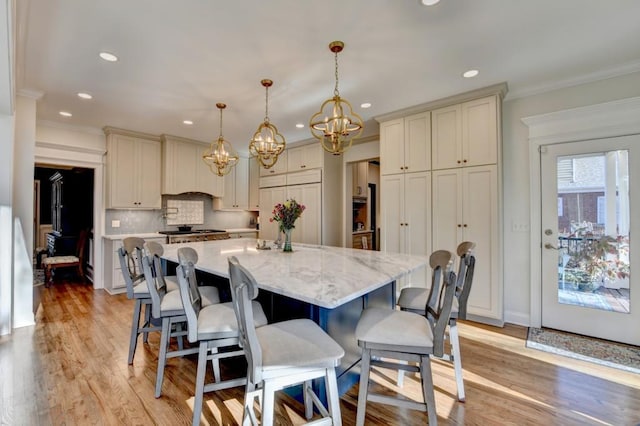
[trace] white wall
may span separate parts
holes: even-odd
[[[525,117],[632,97],[640,96],[640,73],[631,74],[512,100],[507,99],[503,104],[503,179],[504,201],[504,292],[505,322],[528,325],[530,316],[530,240],[528,231],[518,224],[530,227],[530,179],[528,145],[528,128],[520,119]],[[521,231],[514,231],[516,227]]]

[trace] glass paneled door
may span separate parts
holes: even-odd
[[[640,183],[636,174],[640,172],[640,137],[622,137],[608,139],[541,146],[542,227],[542,326],[636,345],[640,344],[640,287],[637,282],[639,274],[631,265],[639,265],[638,257],[637,232],[632,240],[630,217],[640,211],[637,205]]]

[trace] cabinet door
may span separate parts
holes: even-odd
[[[360,197],[367,197],[368,179],[368,167],[369,165],[367,161],[361,161],[363,162],[353,163],[352,166],[352,180],[353,184],[352,195]]]
[[[291,149],[287,149],[281,153],[278,158],[277,163],[270,168],[266,169],[260,166],[260,175],[261,177],[274,175],[286,173],[288,168],[288,153]]]
[[[241,157],[235,167],[235,209],[248,210],[249,208],[249,163],[247,158],[243,158]]]
[[[431,253],[431,172],[421,172],[419,173],[407,173],[404,177],[405,181],[404,186],[404,215],[405,248],[404,253],[414,255],[429,256]],[[412,286],[419,286],[423,287],[427,286],[427,269],[421,268],[420,270],[413,272],[408,279]]]
[[[270,222],[270,219],[273,215],[273,209],[276,204],[286,201],[286,187],[274,187],[272,188],[264,188],[260,189],[260,211],[259,209],[260,225],[259,238],[262,239],[273,240],[277,239],[279,230],[277,222]]]
[[[434,170],[458,167],[462,166],[462,144],[461,105],[455,105],[432,111],[432,167]]]
[[[463,165],[470,166],[493,164],[497,164],[497,123],[496,96],[490,97],[462,103],[462,157]]]
[[[287,187],[287,199],[294,199],[299,203],[305,205],[305,209],[301,216],[296,222],[295,227],[292,233],[292,241],[310,244],[321,244],[321,234],[322,225],[321,210],[321,183],[298,185]]]
[[[404,134],[405,139],[404,160],[405,172],[417,172],[426,171],[431,169],[431,117],[430,112],[426,112],[406,117],[404,120],[405,129]]]
[[[469,312],[483,317],[501,318],[501,300],[498,265],[499,255],[499,227],[497,166],[466,167],[462,172],[463,200],[463,240],[476,242],[476,247],[474,252],[476,259],[473,282],[468,304]]]
[[[136,164],[137,154],[137,146],[134,138],[116,135],[112,135],[109,147],[108,169],[110,173],[109,180],[110,188],[109,192],[110,200],[107,207],[116,208],[133,208],[137,206],[137,188],[136,181],[139,171]]]
[[[381,175],[400,173],[404,171],[404,119],[397,119],[391,121],[380,123],[380,157],[381,161],[380,168]]]
[[[259,210],[259,191],[260,165],[254,156],[253,158],[249,158],[249,210]]]
[[[196,146],[184,143],[177,143],[177,148],[175,151],[175,157],[176,167],[174,171],[175,177],[175,193],[181,193],[195,191],[196,189],[196,175],[197,167],[196,160],[197,150]]]
[[[319,143],[315,143],[301,147],[302,151],[303,165],[302,163],[303,169],[320,168],[323,166],[323,162],[324,154],[322,147]]]
[[[456,253],[457,245],[461,242],[463,222],[462,215],[462,203],[461,170],[457,169],[450,169],[441,171],[434,171],[432,177],[433,181],[432,190],[432,197],[433,201],[432,206],[432,247],[436,250],[443,249]]]
[[[161,206],[161,147],[160,142],[137,139],[137,155],[136,160],[137,166],[138,198],[138,203],[137,207],[141,207],[159,209]]]
[[[382,251],[398,253],[403,253],[405,244],[404,224],[404,206],[404,175],[400,174],[381,176],[380,205],[380,218],[381,246]]]
[[[304,159],[304,152],[303,147],[297,147],[295,148],[291,148],[288,150],[287,163],[287,171],[292,172],[299,171],[303,169]]]

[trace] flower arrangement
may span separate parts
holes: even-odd
[[[280,230],[283,231],[293,229],[295,221],[299,218],[305,209],[304,205],[300,204],[294,199],[289,199],[282,203],[276,204],[272,213],[273,217],[270,218],[270,222],[278,221]]]

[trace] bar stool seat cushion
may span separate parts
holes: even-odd
[[[337,343],[313,321],[306,319],[297,319],[271,324],[255,329],[262,350],[263,372],[268,376],[270,372],[283,369],[290,369],[294,367],[308,367],[325,368],[336,367],[344,355],[344,349]]]
[[[198,315],[197,321],[198,333],[198,340],[205,340],[215,338],[234,337],[238,337],[238,327],[235,313],[232,302],[219,303],[208,306],[203,306]],[[267,324],[268,322],[261,305],[256,301],[252,301],[252,307],[256,326],[260,327]]]
[[[403,288],[398,299],[398,304],[401,308],[416,311],[420,311],[424,312],[429,294],[429,289],[422,287],[406,287],[408,288]],[[457,297],[455,297],[452,303],[451,318],[457,318],[459,310],[459,302]]]
[[[355,331],[356,339],[365,342],[369,345],[378,345],[382,348],[386,346],[393,346],[394,351],[431,354],[433,346],[433,331],[426,317],[414,313],[402,311],[393,311],[382,308],[367,308],[362,314]]]
[[[184,310],[181,296],[179,291],[167,291],[167,292],[162,299],[160,304],[161,316],[169,312],[182,311]],[[207,306],[220,303],[219,293],[217,288],[212,286],[200,286],[199,289],[202,300],[202,306]],[[169,287],[169,283],[167,281],[167,287]]]

